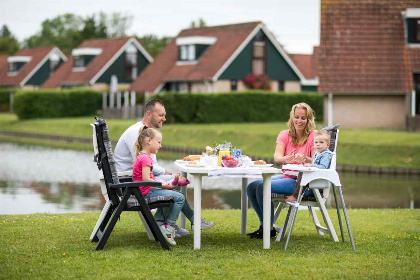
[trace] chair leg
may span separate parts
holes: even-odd
[[[138,211],[138,214],[142,222],[144,228],[150,240],[154,240],[155,242],[155,238],[151,230],[150,229],[150,228],[142,213],[140,212],[142,211]]]
[[[284,249],[286,251],[288,247],[292,233],[294,225],[295,220],[297,215],[298,207],[293,206],[290,208],[294,208],[292,210],[292,217],[290,227],[288,234],[288,235]],[[302,176],[302,173],[299,173],[299,176],[297,182],[299,182],[299,189],[297,201],[300,203],[303,195],[302,192],[303,187],[300,184],[300,180]]]
[[[281,231],[276,239],[276,241],[278,241],[280,242],[284,240],[284,237],[286,232],[289,227],[290,229],[290,221],[291,223],[290,215],[293,207],[289,206],[287,215],[283,225],[281,229]]]
[[[329,231],[330,236],[333,241],[338,242],[338,238],[326,208],[324,203],[322,203],[322,198],[319,189],[313,189],[318,205],[320,209],[325,223]]]
[[[343,211],[345,218],[349,235],[350,240],[353,250],[356,251],[356,250],[352,234],[350,226],[350,224],[346,210],[344,199],[341,188],[341,186],[338,186],[338,188],[341,200]]]
[[[103,249],[112,231],[126,204],[130,195],[130,193],[129,189],[127,189],[122,200],[118,206],[112,217],[110,222],[106,228],[102,237],[99,241],[97,246],[96,249],[98,251]]]
[[[283,209],[285,203],[283,202],[279,202],[279,203],[276,209],[274,214],[274,218],[273,223],[277,223],[276,222],[282,210],[282,207]]]
[[[99,217],[95,226],[91,234],[90,239],[92,242],[96,242],[99,240],[97,236],[98,231],[101,230],[100,227],[103,223],[105,218],[106,218],[107,214],[111,209],[111,205],[110,201],[106,201],[106,202]]]
[[[339,222],[340,230],[343,244],[345,241],[344,232],[341,218],[340,209],[340,207],[337,198],[335,187],[336,186],[332,185],[333,191],[336,207]]]
[[[163,235],[158,226],[146,202],[139,189],[135,188],[131,190],[137,199],[141,207],[144,218],[154,237],[154,240],[159,241],[163,249],[167,250],[171,250]]]
[[[311,218],[314,223],[315,227],[317,232],[319,236],[325,235],[326,231],[328,232],[328,230],[320,224],[320,223],[315,210],[312,206],[308,206],[308,210]]]

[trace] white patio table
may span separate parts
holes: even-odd
[[[241,200],[241,234],[246,234],[247,213],[248,205],[248,201],[246,192],[246,188],[248,184],[248,178],[255,176],[255,171],[257,168],[261,172],[261,176],[263,180],[263,249],[270,249],[270,232],[271,200],[271,175],[281,173],[281,170],[273,167],[251,167],[247,168],[241,167],[237,168],[230,168],[232,172],[241,171],[231,175],[220,173],[218,177],[234,177],[242,179]],[[192,167],[185,164],[186,163],[175,162],[175,167],[181,171],[181,176],[187,177],[189,173],[193,178],[194,200],[194,249],[201,249],[201,200],[202,178],[204,176],[208,176],[210,171],[215,169],[211,167],[202,166],[198,167]],[[185,228],[186,222],[185,217],[182,213],[180,218],[181,227]],[[184,195],[186,195],[186,187],[182,187],[181,190]],[[247,174],[247,170],[251,171]]]

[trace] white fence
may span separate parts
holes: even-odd
[[[109,119],[129,119],[138,118],[143,115],[143,104],[136,104],[136,95],[134,91],[127,91],[123,92],[115,92],[117,93],[109,92],[103,92],[102,106],[103,110],[104,118]]]

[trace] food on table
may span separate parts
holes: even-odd
[[[213,152],[213,151],[212,147],[208,146],[206,146],[206,149],[205,147],[207,155],[211,155]]]
[[[256,160],[258,161],[254,161],[254,165],[266,165],[266,162],[263,160]]]
[[[239,160],[234,158],[235,157],[227,156],[223,156],[222,158],[222,162],[224,167],[237,167],[240,163],[240,161]]]
[[[198,155],[190,155],[183,158],[184,161],[191,161],[200,160],[200,157],[202,156]]]
[[[187,165],[199,165],[200,164],[199,161],[192,161]]]

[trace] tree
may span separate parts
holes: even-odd
[[[190,28],[195,28],[206,27],[207,25],[205,21],[203,20],[205,19],[200,18],[197,20],[197,24],[196,25],[195,21],[192,21],[190,25]]]
[[[42,27],[40,32],[24,40],[24,46],[28,48],[32,48],[36,47],[54,45],[60,48],[64,53],[68,54],[85,40],[97,38],[117,37],[126,35],[127,30],[131,24],[132,16],[128,15],[123,15],[119,13],[114,13],[110,16],[102,12],[97,15],[93,15],[85,18],[72,14],[68,14],[60,15],[52,19],[48,19],[42,22]]]
[[[0,30],[0,54],[6,54],[10,55],[15,53],[19,48],[19,43],[17,39],[15,38],[6,25],[5,26],[4,24]]]
[[[148,34],[150,35],[145,35],[142,37],[136,37],[136,38],[140,43],[153,58],[155,58],[166,46],[171,40],[171,37],[163,36],[165,37],[160,38],[157,36],[153,34]]]

